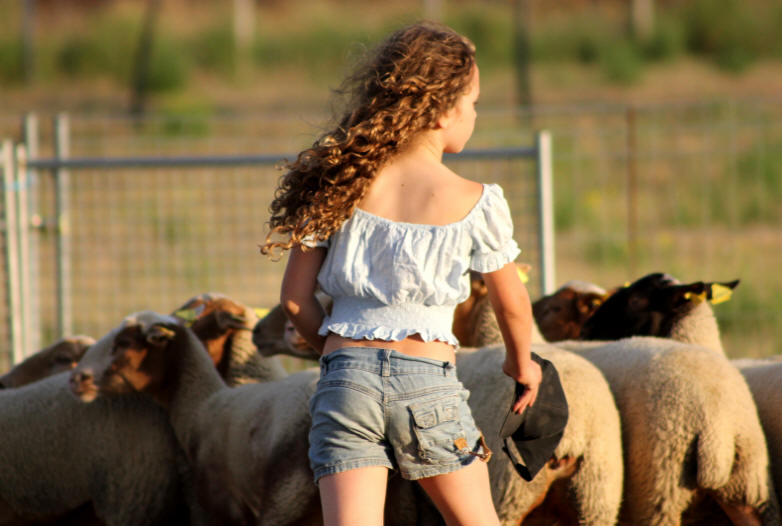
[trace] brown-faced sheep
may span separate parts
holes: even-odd
[[[19,387],[37,381],[41,379],[73,368],[89,346],[94,343],[94,339],[80,335],[62,339],[30,356],[15,366],[0,378],[0,389]]]
[[[172,313],[174,317],[189,326],[204,345],[218,372],[228,385],[235,386],[243,383],[276,380],[288,376],[277,357],[261,355],[252,340],[252,331],[259,320],[254,310],[224,295],[217,293],[206,293],[191,298]]]
[[[533,302],[532,309],[536,323],[543,337],[547,342],[553,342],[570,339],[578,339],[582,325],[608,297],[609,293],[595,284],[574,280],[566,283],[556,291]]]
[[[272,525],[303,524],[309,521],[318,522],[320,515],[319,503],[307,459],[308,401],[318,377],[318,370],[304,371],[277,381],[245,384],[234,388],[227,387],[217,373],[209,356],[193,332],[171,317],[143,311],[128,318],[93,345],[72,374],[72,389],[85,401],[100,399],[99,393],[125,393],[141,390],[164,407],[177,437],[187,453],[195,477],[196,491],[210,523]]]
[[[452,327],[453,332],[462,347],[469,347],[478,348],[503,343],[502,337],[493,308],[489,300],[487,288],[480,273],[472,271],[470,275],[471,291],[469,297],[456,307]],[[532,323],[532,343],[545,343],[536,323]],[[518,264],[519,272],[525,272],[529,269],[528,265]]]

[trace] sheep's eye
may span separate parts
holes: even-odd
[[[72,363],[74,360],[74,358],[70,356],[64,355],[57,355],[54,359],[54,363],[63,365]]]

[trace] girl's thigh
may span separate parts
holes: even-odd
[[[318,482],[325,526],[383,526],[383,514],[387,483],[388,469],[381,466],[369,466],[322,476]]]
[[[487,464],[476,459],[465,467],[449,473],[421,479],[417,481],[432,500],[448,526],[499,526],[499,521],[492,501]]]

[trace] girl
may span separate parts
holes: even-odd
[[[281,289],[281,303],[294,326],[321,354],[321,378],[311,402],[310,461],[320,492],[325,525],[382,525],[387,475],[391,468],[420,483],[449,525],[499,525],[493,506],[486,463],[489,453],[466,404],[468,394],[456,378],[454,354],[458,342],[450,330],[455,306],[468,297],[470,268],[483,274],[507,349],[503,372],[527,387],[513,408],[518,413],[535,401],[541,377],[540,367],[530,359],[531,306],[513,262],[520,251],[512,237],[512,221],[501,188],[463,179],[442,164],[442,154],[460,152],[473,132],[479,89],[479,74],[472,43],[448,27],[423,22],[394,32],[344,85],[350,104],[336,127],[299,155],[282,179],[271,206],[270,233],[261,251],[291,250]],[[317,284],[334,299],[331,314],[326,317],[315,295]]]

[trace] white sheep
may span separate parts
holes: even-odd
[[[284,525],[318,521],[320,516],[319,502],[307,458],[308,401],[318,378],[318,370],[304,371],[277,381],[245,384],[234,388],[225,385],[201,343],[191,331],[170,317],[144,311],[128,318],[93,345],[72,374],[72,388],[85,401],[100,399],[98,393],[144,391],[164,407],[177,437],[188,455],[194,473],[197,496],[209,517],[208,523],[231,524]]]
[[[94,341],[90,336],[78,335],[61,339],[30,356],[15,366],[0,378],[0,389],[19,387],[63,371],[72,369],[83,355],[86,350]]]
[[[764,437],[751,395],[743,378],[725,357],[709,349],[664,338],[634,337],[611,342],[558,342],[558,346],[576,352],[597,366],[609,383],[621,416],[625,469],[624,499],[621,517],[624,524],[668,525],[694,520],[696,524],[719,524],[728,517],[736,524],[768,525],[779,524],[779,509],[768,472],[768,456]],[[724,514],[712,506],[709,520],[702,515],[711,502],[718,503]]]
[[[623,483],[622,452],[619,415],[607,383],[597,368],[579,356],[547,344],[535,344],[532,350],[555,364],[569,405],[568,425],[550,463],[529,484],[520,478],[501,449],[499,431],[514,391],[514,382],[501,372],[505,351],[501,345],[470,352],[464,348],[457,355],[458,376],[470,393],[469,403],[476,421],[494,452],[489,465],[495,505],[504,524],[517,524],[522,517],[529,514],[524,524],[553,524],[556,518],[569,518],[578,524],[599,525],[615,525],[619,509]],[[543,507],[532,509],[542,502]]]
[[[0,390],[0,516],[3,524],[17,524],[61,518],[68,513],[94,510],[95,515],[107,526],[191,524],[188,507],[187,463],[163,412],[148,400],[138,396],[123,398],[107,398],[92,405],[83,404],[69,393],[69,372],[63,372],[19,388]]]
[[[753,395],[768,446],[774,483],[777,493],[778,500],[782,502],[782,419],[779,414],[782,409],[782,356],[767,359],[744,359],[732,360],[733,364],[741,371]]]

